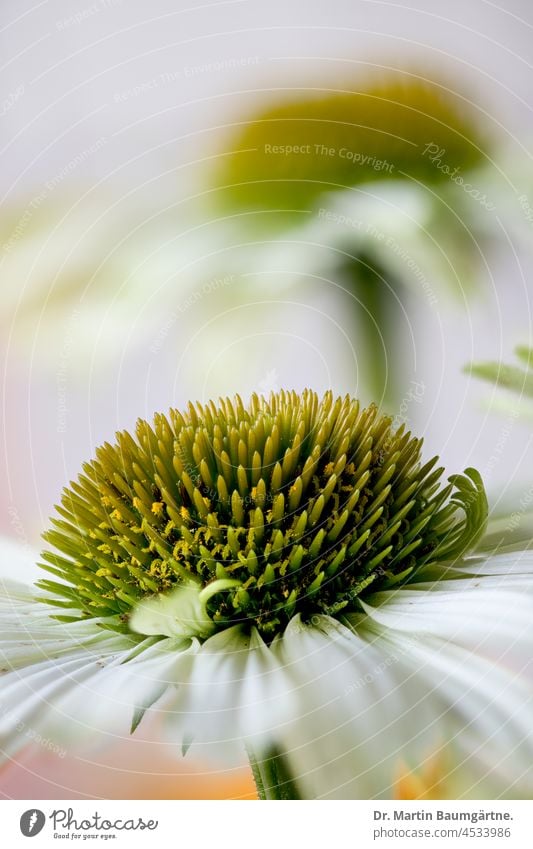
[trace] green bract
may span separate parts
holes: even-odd
[[[200,631],[208,633],[242,622],[255,625],[266,638],[272,637],[298,611],[304,618],[321,611],[332,615],[358,608],[358,600],[369,590],[385,589],[411,579],[418,565],[455,559],[481,535],[486,517],[486,500],[480,477],[474,470],[451,477],[446,487],[439,484],[443,469],[436,468],[437,458],[420,464],[421,442],[371,405],[363,410],[354,399],[283,391],[266,399],[254,395],[246,407],[239,397],[189,406],[187,411],[156,415],[153,425],[139,420],[135,438],[126,432],[118,433],[116,445],[105,444],[63,495],[53,527],[44,537],[54,549],[43,554],[44,567],[60,580],[42,580],[39,585],[64,606],[69,618],[116,615],[117,628],[142,598],[164,593],[178,586],[208,588],[201,593],[207,617]]]
[[[521,362],[521,366],[508,365],[498,362],[489,362],[473,364],[466,370],[477,377],[495,384],[502,388],[511,390],[526,398],[533,398],[533,348],[526,346],[517,346],[514,353]]]
[[[220,157],[214,182],[224,203],[250,210],[283,209],[295,211],[307,209],[319,194],[378,179],[412,179],[431,184],[449,180],[451,172],[457,174],[481,162],[486,144],[474,117],[467,114],[460,99],[443,86],[428,82],[406,73],[396,73],[366,86],[349,87],[344,90],[302,90],[252,116],[229,140],[226,153]]]

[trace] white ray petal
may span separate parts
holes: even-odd
[[[293,714],[291,687],[276,657],[255,630],[247,636],[240,626],[234,626],[211,637],[203,644],[197,653],[188,675],[179,682],[175,698],[168,716],[170,727],[175,739],[185,736],[206,744],[235,742],[245,740],[263,741],[271,738],[276,731]]]
[[[103,661],[99,654],[82,651],[73,656],[44,661],[7,674],[2,679],[2,692],[0,704],[0,747],[5,757],[13,754],[33,739],[40,737],[50,740],[57,745],[69,745],[75,736],[79,738],[79,717],[66,714],[62,706],[64,699],[101,670]],[[85,693],[86,710],[90,706]],[[116,714],[107,718],[113,723]]]
[[[281,740],[293,777],[304,789],[306,798],[361,798],[388,797],[392,795],[396,765],[408,755],[419,763],[438,743],[438,729],[431,725],[432,700],[401,654],[380,643],[374,636],[358,635],[338,622],[324,616],[314,616],[312,626],[304,625],[298,617],[291,622],[279,646],[286,667],[295,681],[294,695],[299,707],[292,724],[284,730]]]
[[[523,547],[519,550],[502,552],[483,556],[473,556],[448,565],[430,566],[421,570],[417,574],[417,584],[423,584],[425,588],[438,587],[442,586],[441,582],[458,578],[464,580],[469,577],[474,578],[485,577],[502,578],[502,589],[506,586],[508,580],[515,580],[519,578],[530,579],[523,582],[524,590],[533,591],[533,551]]]
[[[76,750],[102,745],[112,738],[129,737],[136,709],[149,707],[175,680],[176,670],[191,646],[191,640],[163,640],[154,645],[152,639],[136,643],[132,653],[132,639],[109,632],[102,632],[98,642],[94,641],[88,646],[80,646],[69,655],[34,663],[27,667],[3,675],[0,702],[0,738],[4,752],[10,755],[25,743],[25,728]]]
[[[392,650],[401,651],[416,672],[418,678],[427,682],[434,696],[434,721],[445,731],[448,749],[453,752],[456,765],[476,777],[466,794],[475,799],[480,787],[491,786],[495,795],[514,798],[518,795],[530,798],[533,791],[533,686],[524,677],[505,667],[442,639],[426,635],[419,639],[401,632],[381,632],[380,640]]]
[[[168,686],[163,665],[171,656],[174,664],[181,651],[190,646],[191,640],[162,640],[172,651],[155,650],[153,638],[142,640],[138,636],[118,633],[108,628],[113,623],[103,619],[90,619],[73,622],[61,622],[50,616],[54,608],[34,600],[33,590],[10,581],[0,594],[0,631],[2,642],[0,653],[1,684],[0,705],[0,742],[5,755],[12,754],[38,735],[77,748],[103,741],[105,734],[129,734],[135,708],[148,704]]]
[[[446,591],[450,592],[465,592],[469,590],[487,589],[513,593],[527,593],[533,596],[533,581],[532,576],[526,573],[512,572],[505,574],[496,573],[489,575],[472,570],[459,577],[459,573],[448,576],[446,580],[409,583],[408,589],[414,591],[421,591],[425,593]]]
[[[54,614],[65,612],[36,600],[39,596],[32,588],[14,581],[6,580],[0,584],[0,667],[4,672],[34,663],[68,654],[74,654],[80,650],[87,650],[94,646],[96,652],[103,642],[110,648],[111,644],[122,649],[130,647],[136,643],[132,638],[124,637],[105,629],[106,622],[101,619],[89,619],[72,622],[62,622],[54,618]]]
[[[454,641],[484,653],[488,652],[497,657],[513,653],[519,662],[530,657],[533,650],[533,597],[520,592],[504,591],[488,586],[484,588],[478,579],[474,581],[454,582],[450,584],[446,581],[429,592],[407,586],[397,590],[376,593],[361,604],[370,619],[385,627],[410,633],[430,634]]]

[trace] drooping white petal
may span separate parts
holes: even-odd
[[[67,654],[74,654],[79,650],[89,651],[93,645],[96,652],[104,640],[108,649],[131,646],[132,640],[102,629],[106,622],[100,619],[90,619],[67,623],[58,621],[54,616],[65,611],[37,600],[40,594],[31,587],[11,580],[3,580],[0,584],[0,667],[4,672],[30,665],[39,661],[51,659]]]
[[[54,744],[78,747],[103,742],[106,734],[129,734],[135,709],[151,703],[168,685],[161,667],[164,651],[157,651],[157,665],[149,651],[155,641],[109,630],[109,623],[103,619],[90,619],[72,622],[61,622],[54,618],[55,609],[35,599],[32,588],[10,581],[4,582],[0,596],[0,668],[1,672],[0,721],[0,748],[6,758],[37,737],[45,737]],[[171,647],[173,661],[190,644],[190,640],[162,640]],[[147,654],[145,663],[138,665],[146,649]]]
[[[192,738],[197,743],[237,743],[244,740],[252,740],[257,743],[270,739],[276,732],[294,713],[291,685],[278,660],[254,628],[248,636],[238,624],[207,639],[194,656],[194,662],[181,679],[176,681],[177,689],[167,708],[168,724],[174,739]]]
[[[379,626],[360,615],[350,617],[353,632],[324,617],[314,617],[316,627],[288,633],[284,652],[293,658],[301,680],[299,717],[283,740],[292,774],[307,795],[322,798],[368,798],[393,796],[400,764],[409,764],[413,770],[421,770],[436,757],[449,761],[456,795],[471,798],[530,796],[533,791],[533,690],[516,672],[438,637],[406,633]]]
[[[495,657],[514,654],[518,659],[531,656],[533,649],[533,598],[530,593],[494,588],[489,578],[487,586],[483,586],[483,577],[450,582],[445,581],[427,588],[421,584],[416,588],[407,586],[400,589],[373,594],[362,605],[370,619],[388,628],[413,634],[429,634],[446,639]]]
[[[522,796],[530,798],[533,791],[533,686],[523,676],[493,660],[489,660],[460,646],[430,635],[419,636],[397,631],[382,630],[379,639],[393,651],[400,651],[415,671],[417,679],[425,682],[433,694],[434,710],[433,723],[442,730],[448,751],[452,753],[456,768],[471,775],[471,785],[463,788],[463,793],[472,798],[483,796],[483,788],[491,787],[490,795],[511,798]]]
[[[520,586],[527,592],[533,592],[533,550],[522,547],[518,550],[507,550],[494,554],[472,556],[448,565],[429,566],[420,570],[416,577],[416,584],[410,584],[409,588],[418,587],[429,590],[433,588],[446,589],[449,581],[459,578],[466,588],[465,578],[499,578],[501,589]],[[480,586],[494,586],[494,583],[490,584],[482,582]]]
[[[408,755],[419,763],[438,745],[439,729],[432,725],[433,698],[400,653],[379,642],[374,635],[357,634],[329,617],[313,616],[313,625],[304,625],[298,616],[291,622],[279,644],[280,657],[295,682],[293,694],[298,706],[291,724],[282,729],[281,745],[287,756],[291,773],[307,798],[385,798],[393,795],[396,766]]]
[[[414,664],[419,663],[419,677],[431,685],[443,705],[442,727],[449,729],[452,747],[465,759],[464,768],[473,772],[479,785],[496,787],[495,792],[512,798],[514,794],[527,795],[533,793],[533,734],[533,700],[532,673],[533,635],[532,558],[528,552],[521,557],[507,553],[483,560],[476,558],[457,565],[456,577],[438,582],[420,583],[372,595],[363,606],[369,618],[367,627],[377,627],[383,640],[402,649]]]
[[[32,590],[10,582],[9,593],[0,593],[0,629],[3,633],[2,665],[7,671],[2,680],[4,719],[1,729],[5,752],[12,752],[25,742],[15,731],[19,723],[73,746],[102,741],[102,734],[124,734],[137,725],[147,708],[163,711],[176,743],[191,737],[199,742],[262,739],[287,715],[288,704],[281,686],[281,674],[272,652],[255,631],[244,637],[238,627],[219,633],[200,646],[197,640],[174,635],[184,615],[186,632],[205,632],[205,609],[198,606],[198,594],[182,592],[160,600],[164,603],[134,615],[145,633],[164,634],[167,630],[174,636],[157,639],[151,637],[139,644],[139,638],[106,630],[107,621],[94,619],[64,624],[51,617],[57,611],[35,600]],[[159,708],[159,700],[164,693],[165,697]],[[176,599],[180,610],[176,615]]]
[[[130,619],[132,630],[146,634],[208,638],[202,646],[195,640],[194,650],[178,655],[170,655],[167,662],[160,658],[157,667],[158,677],[145,704],[140,706],[139,715],[173,685],[163,702],[159,702],[153,711],[163,713],[174,744],[194,740],[195,745],[236,743],[252,738],[256,741],[268,736],[287,712],[287,701],[282,683],[282,674],[272,654],[254,628],[247,636],[241,627],[236,626],[212,636],[215,626],[205,610],[208,597],[238,583],[227,578],[211,583],[203,590],[195,584],[181,586],[168,595],[151,598],[140,603]],[[140,666],[155,665],[155,656],[162,647],[159,643],[136,664],[138,675]]]
[[[2,715],[0,721],[0,747],[5,757],[10,756],[36,736],[47,738],[56,744],[68,744],[75,739],[79,739],[84,719],[63,709],[69,693],[75,693],[103,669],[111,656],[79,649],[75,654],[34,663],[23,669],[4,674],[2,678]],[[115,727],[120,714],[116,710],[107,716],[109,727]],[[90,710],[93,705],[98,712],[99,705],[92,701],[85,689],[85,711]],[[90,730],[85,726],[85,738]]]
[[[32,735],[38,734],[66,747],[78,750],[101,746],[117,737],[128,737],[146,710],[182,677],[186,677],[190,668],[189,654],[197,649],[190,640],[172,639],[138,641],[109,631],[102,631],[86,645],[81,644],[61,656],[36,662],[3,675],[0,711],[0,749],[10,756],[28,741],[23,729],[31,729]]]
[[[232,628],[209,639],[201,647],[197,640],[183,637],[148,638],[139,645],[139,638],[115,633],[105,629],[106,620],[88,620],[71,623],[60,622],[50,617],[51,608],[32,600],[33,593],[12,583],[10,599],[0,595],[0,628],[4,635],[2,662],[7,671],[2,680],[4,713],[0,731],[4,752],[11,754],[24,744],[26,738],[15,731],[19,725],[75,748],[101,743],[111,735],[128,734],[132,725],[136,726],[147,709],[163,712],[172,733],[171,740],[177,744],[190,737],[199,742],[241,741],[248,738],[261,739],[277,726],[287,704],[280,686],[280,672],[273,655],[256,632],[243,638],[240,628]],[[160,608],[140,620],[144,630],[160,634],[174,623],[164,606],[162,619]],[[197,607],[190,605],[191,595],[180,595],[196,631],[199,620]]]
[[[69,725],[68,738],[64,731],[58,731],[74,746],[100,745],[108,741],[109,735],[127,737],[140,718],[136,713],[149,708],[174,682],[173,671],[182,664],[188,666],[191,641],[179,639],[164,639],[153,644],[151,639],[136,645],[132,651],[123,646],[121,651],[108,655],[93,655],[94,662],[92,673],[75,680],[62,699],[52,705],[52,727],[63,728],[66,721]]]

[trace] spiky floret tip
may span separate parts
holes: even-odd
[[[104,444],[76,481],[65,490],[52,529],[44,536],[51,548],[43,554],[43,567],[56,578],[41,580],[40,585],[65,611],[65,617],[102,616],[126,623],[132,608],[144,597],[163,593],[190,581],[206,589],[206,612],[216,630],[238,623],[253,624],[269,639],[298,611],[305,617],[320,611],[334,616],[356,608],[366,592],[389,588],[411,579],[420,565],[450,560],[461,555],[480,536],[486,517],[486,500],[479,474],[471,469],[442,485],[438,457],[421,463],[421,442],[372,405],[364,409],[352,397],[335,398],[330,391],[321,398],[308,389],[301,394],[283,391],[265,398],[254,395],[246,406],[239,397],[188,406],[187,411],[156,415],[153,423],[138,421],[135,438],[126,432],[118,433],[116,444]]]

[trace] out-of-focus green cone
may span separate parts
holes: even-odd
[[[349,291],[355,315],[354,330],[362,378],[370,395],[393,407],[401,395],[404,306],[402,261],[390,262],[385,221],[380,241],[369,235],[364,246],[356,231],[333,225],[322,227],[323,236],[313,228],[313,217],[323,206],[335,216],[335,194],[340,200],[341,219],[353,213],[370,226],[373,209],[370,196],[366,205],[369,218],[365,218],[365,196],[350,190],[370,184],[369,192],[380,194],[386,182],[405,186],[403,195],[391,200],[391,217],[407,192],[422,192],[421,185],[429,188],[424,203],[431,206],[431,234],[443,247],[434,251],[440,262],[453,244],[453,264],[468,266],[468,228],[462,226],[461,214],[453,214],[453,196],[462,191],[452,183],[451,172],[462,174],[484,163],[486,142],[475,116],[446,85],[428,81],[406,71],[394,71],[350,83],[330,91],[296,90],[288,97],[259,111],[237,129],[218,158],[212,184],[213,196],[223,214],[239,215],[239,223],[256,232],[276,238],[281,231],[300,226],[309,230],[294,231],[295,244],[311,241],[326,244],[329,237],[347,252],[329,272]],[[467,273],[468,280],[452,280],[450,285],[464,293],[473,274]],[[413,230],[429,225],[414,219]],[[419,262],[408,246],[408,259]]]
[[[410,179],[431,183],[449,179],[431,160],[427,150],[429,144],[445,150],[446,160],[462,171],[480,163],[484,159],[477,125],[466,115],[461,101],[442,85],[425,81],[405,72],[396,72],[369,84],[352,83],[351,90],[335,90],[324,93],[311,90],[296,91],[289,99],[266,108],[238,129],[227,145],[227,152],[219,158],[214,181],[224,203],[245,210],[307,210],[321,193],[383,178]],[[286,225],[285,217],[279,224]]]

